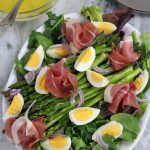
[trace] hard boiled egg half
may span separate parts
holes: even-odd
[[[123,131],[123,127],[122,124],[116,122],[116,121],[112,121],[102,126],[95,131],[92,137],[92,140],[96,142],[97,142],[97,137],[101,137],[106,134],[115,138],[117,138],[121,136]]]
[[[14,96],[12,101],[5,114],[3,117],[4,120],[7,120],[8,118],[17,117],[20,113],[22,110],[24,104],[24,100],[21,94],[18,93],[16,96]]]
[[[149,74],[147,70],[145,69],[135,80],[136,90],[136,94],[138,94],[142,92],[145,88],[148,82],[149,78]]]
[[[101,74],[94,71],[88,70],[86,73],[87,78],[90,83],[95,87],[106,87],[104,86],[108,85],[109,82],[107,78],[102,75]]]
[[[82,72],[83,72],[89,69],[94,61],[96,56],[96,53],[94,48],[92,47],[90,47],[88,48],[81,53],[75,63],[74,67],[77,71]]]
[[[108,86],[107,87],[104,92],[104,101],[108,103],[112,103],[113,99],[113,97],[111,91],[114,85],[115,84],[111,84]]]
[[[69,149],[71,146],[71,138],[69,136],[65,135],[59,135],[55,137],[47,140],[41,144],[44,149],[49,150],[69,150]]]
[[[99,115],[100,111],[100,109],[98,109],[90,107],[80,107],[78,108],[77,108],[69,112],[69,117],[72,122],[77,125],[84,125],[91,122]]]
[[[30,57],[27,63],[24,68],[26,69],[24,70],[30,71],[37,70],[41,65],[43,61],[44,57],[44,51],[42,46],[40,45],[33,53]]]
[[[48,67],[46,66],[42,68],[39,73],[36,79],[35,85],[35,89],[37,93],[42,94],[48,94],[49,93],[47,89],[46,88],[46,83],[45,85],[46,80],[45,82],[46,78],[46,74]]]
[[[65,57],[69,56],[70,53],[69,52],[65,47],[63,44],[56,44],[58,45],[54,45],[50,47],[49,47],[46,53],[49,57],[60,59]]]
[[[105,33],[103,34],[110,34],[114,32],[117,28],[115,25],[109,22],[92,22],[98,29],[100,33],[103,32]]]

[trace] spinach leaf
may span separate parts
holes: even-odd
[[[39,45],[42,45],[45,51],[47,50],[47,48],[53,44],[52,40],[48,38],[41,33],[36,31],[32,31],[32,32],[29,38],[28,48],[36,49]]]
[[[19,77],[19,73],[21,75],[25,75],[26,73],[26,72],[23,65],[22,64],[21,62],[17,57],[16,61],[16,65],[15,69],[17,72]]]
[[[41,34],[42,35],[38,34],[40,35],[36,35],[36,38],[39,45],[43,45],[42,46],[45,52],[52,44],[53,46],[53,42],[49,39],[43,35]]]
[[[133,115],[124,113],[120,113],[116,114],[110,117],[112,118],[109,118],[113,121],[116,121],[122,124],[124,128],[125,129],[126,129],[136,134],[138,134],[140,130],[139,123],[137,119],[137,117],[136,119]]]
[[[120,139],[128,141],[132,143],[137,136],[138,135],[126,129],[125,128],[122,134],[119,138]]]

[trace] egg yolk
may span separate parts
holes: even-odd
[[[100,23],[98,26],[98,28],[100,32],[105,32],[103,33],[108,34],[112,32],[113,30],[113,26],[111,24],[107,23]]]
[[[18,113],[19,112],[20,112],[22,104],[20,98],[21,97],[17,95],[15,96],[14,96],[13,100],[7,111],[9,114],[14,115]]]
[[[91,49],[88,49],[84,51],[84,53],[83,51],[79,57],[79,62],[84,63],[90,62],[89,61],[92,55],[92,53]]]
[[[70,55],[68,54],[70,53],[66,50],[61,48],[57,48],[55,51],[56,55],[61,56],[62,57]]]
[[[114,137],[119,135],[121,132],[121,128],[118,124],[115,124],[108,126],[103,129],[102,131],[102,135],[108,134],[109,135]]]
[[[58,136],[50,140],[49,141],[49,145],[53,147],[54,148],[58,149],[63,148],[67,145],[67,141],[66,137],[60,136]]]
[[[93,114],[92,110],[86,109],[78,109],[76,110],[75,110],[73,114],[76,119],[80,121],[85,121],[89,119],[89,117],[90,119]]]
[[[94,80],[96,82],[102,81],[104,78],[105,77],[100,74],[96,72],[92,71],[91,72],[91,76],[92,80]]]
[[[38,84],[40,89],[46,91],[47,90],[46,87],[45,83],[46,81],[45,74],[43,75],[39,78],[39,84]]]
[[[40,62],[40,56],[39,51],[36,50],[30,57],[28,61],[26,66],[31,67],[29,68],[33,68],[37,67]]]
[[[143,81],[141,77],[137,77],[135,81],[136,91],[137,91],[142,87],[143,83]]]

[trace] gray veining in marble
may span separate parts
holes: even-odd
[[[43,21],[46,20],[46,15],[45,15],[40,18],[33,21],[25,22],[17,22],[13,27],[9,28],[1,28],[0,26],[0,88],[4,88],[15,60],[15,59],[19,52],[23,44],[28,37],[30,33],[32,30],[37,28],[41,25],[42,25]],[[81,7],[84,5],[87,5],[91,3],[91,2],[100,4],[104,9],[105,12],[109,12],[116,8],[117,7],[121,7],[113,0],[60,0],[53,10],[55,12],[58,14],[64,13],[63,14],[74,12],[79,12]],[[135,13],[135,17],[130,21],[131,24],[136,27],[139,31],[146,32],[150,32],[150,16],[148,15]],[[142,137],[139,142],[134,149],[134,150],[138,150],[142,149],[145,150],[149,150],[150,144],[150,119],[149,121],[143,136]],[[7,143],[5,137],[0,133],[0,144],[0,150],[15,150],[15,148],[11,146],[13,145]],[[0,122],[0,131],[1,133],[2,127],[3,129],[2,121],[1,119]]]

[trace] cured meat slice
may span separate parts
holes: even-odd
[[[140,55],[137,53],[133,51],[133,43],[129,42],[124,42],[123,41],[122,46],[121,48],[114,49],[110,55],[109,56],[110,62],[111,60],[112,68],[115,70],[119,70],[127,66],[128,65],[133,63],[139,59]]]
[[[23,149],[24,150],[33,150],[38,142],[43,138],[43,136],[45,129],[45,119],[42,117],[40,117],[32,121],[29,120],[25,117],[21,117],[17,119],[15,118],[10,118],[6,120],[5,125],[5,131],[6,135],[9,139],[10,142],[10,139],[14,143],[21,146]]]
[[[114,87],[112,87],[110,92],[112,97],[113,97],[113,99],[111,105],[109,107],[109,111],[113,113],[115,113],[121,110],[124,110],[126,106],[129,106],[134,108],[139,109],[139,106],[136,100],[135,90],[135,86],[134,82],[129,83],[131,84],[117,84],[112,86]]]
[[[77,79],[75,75],[71,73],[69,69],[65,68],[64,65],[65,60],[63,59],[61,60],[57,63],[53,65],[52,64],[48,70],[47,69],[46,76],[46,87],[50,93],[56,97],[61,98],[65,98],[71,96],[73,92],[77,89]]]
[[[76,49],[81,50],[83,48],[90,46],[94,40],[96,36],[99,33],[97,28],[91,23],[90,22],[84,23],[75,23],[67,22],[65,25],[64,29],[64,33],[68,42],[72,45],[71,46],[75,48]]]

